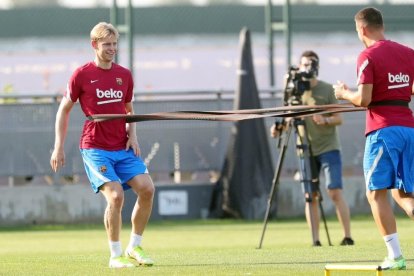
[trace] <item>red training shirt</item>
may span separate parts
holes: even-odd
[[[371,103],[387,100],[400,100],[410,102],[412,90],[414,74],[414,50],[410,48],[389,40],[380,40],[373,45],[365,49],[359,56],[357,62],[357,70],[358,78],[357,85],[364,84],[373,84],[372,98]],[[375,106],[367,110],[366,115],[366,128],[365,135],[375,130],[390,126],[401,126],[414,127],[414,119],[411,109],[400,106]]]
[[[111,69],[104,69],[97,67],[94,62],[89,62],[76,70],[70,78],[65,95],[65,97],[73,102],[79,101],[82,110],[86,116],[98,114],[126,114],[125,104],[131,102],[133,97],[133,79],[130,71],[122,66],[112,63]],[[87,149],[94,148],[108,150],[120,150],[125,148],[128,137],[127,136],[125,120],[114,120],[102,122],[93,122],[86,119],[80,140],[80,149]]]

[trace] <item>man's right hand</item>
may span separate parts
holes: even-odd
[[[58,150],[54,149],[51,156],[50,163],[51,167],[54,172],[56,172],[62,167],[65,165],[65,154],[63,150]]]
[[[277,138],[281,135],[283,131],[286,131],[290,122],[292,118],[283,118],[282,120],[278,120],[272,125],[270,129],[270,133],[271,137],[276,138]]]
[[[270,134],[272,138],[278,138],[281,134],[283,130],[284,132],[284,125],[281,123],[276,123],[272,125],[270,129]]]

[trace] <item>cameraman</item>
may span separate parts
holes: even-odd
[[[342,119],[339,113],[327,115],[314,115],[305,119],[306,128],[318,176],[322,170],[326,180],[327,193],[335,205],[337,217],[343,228],[344,237],[340,244],[343,245],[353,245],[355,241],[351,238],[350,223],[350,213],[349,208],[342,195],[342,168],[339,139],[336,126],[342,124]],[[309,83],[310,90],[304,92],[301,96],[301,101],[303,105],[320,105],[333,104],[338,103],[334,96],[332,85],[317,79],[319,64],[319,57],[314,51],[306,51],[302,53],[298,72],[306,72],[306,75],[310,75],[310,79],[305,79],[305,83]],[[313,246],[321,246],[319,239],[319,223],[318,200],[319,188],[317,184],[316,187],[312,187],[312,202],[306,202],[305,213],[308,224],[311,228],[310,217],[314,218],[316,230],[316,237]],[[270,128],[271,136],[275,138],[279,136],[281,129],[275,125]],[[312,216],[309,215],[312,211]]]

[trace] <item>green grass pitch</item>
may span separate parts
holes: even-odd
[[[109,252],[103,225],[70,225],[34,226],[11,228],[0,227],[0,275],[168,275],[324,275],[324,265],[328,263],[377,264],[386,256],[386,249],[371,216],[353,217],[351,222],[352,230],[356,245],[344,247],[338,245],[343,236],[338,222],[333,218],[328,218],[328,226],[333,246],[328,246],[325,232],[321,224],[321,237],[322,247],[312,247],[310,234],[304,219],[274,220],[269,222],[262,249],[257,249],[263,225],[261,221],[250,222],[235,220],[162,221],[149,223],[144,236],[143,247],[156,263],[153,267],[138,267],[131,269],[114,270],[108,268]],[[407,218],[399,217],[397,221],[402,249],[407,262],[407,271],[384,272],[384,276],[393,275],[414,275],[414,223]],[[123,247],[127,245],[130,226],[124,224],[121,238]],[[332,272],[331,275],[376,275],[372,272]]]

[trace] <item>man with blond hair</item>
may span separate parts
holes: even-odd
[[[389,254],[381,265],[382,269],[399,270],[406,270],[406,263],[401,251],[393,209],[388,199],[388,190],[390,190],[393,198],[409,217],[414,219],[413,177],[414,165],[414,118],[408,103],[414,90],[413,86],[414,70],[414,50],[408,47],[390,40],[385,40],[383,19],[380,11],[374,8],[369,7],[361,10],[355,15],[355,26],[359,38],[366,48],[360,54],[357,61],[357,82],[358,88],[356,92],[350,91],[347,85],[340,82],[335,87],[335,98],[346,100],[357,106],[367,107],[366,116],[366,140],[364,158],[364,172],[366,188],[366,193],[376,225],[382,236]]]
[[[154,186],[146,166],[140,157],[141,153],[137,137],[135,124],[131,123],[127,124],[125,120],[115,120],[104,122],[93,122],[86,119],[80,139],[80,150],[83,160],[85,169],[94,193],[101,192],[106,199],[107,205],[104,216],[104,221],[111,254],[109,267],[114,268],[134,267],[135,263],[130,260],[135,259],[138,264],[150,266],[154,263],[144,252],[141,246],[142,236],[150,216],[153,204]],[[119,34],[115,27],[108,23],[100,22],[90,31],[91,45],[95,53],[95,59],[78,68],[70,78],[67,88],[56,115],[55,132],[55,143],[50,162],[52,168],[56,173],[65,163],[64,142],[66,137],[70,112],[78,100],[82,110],[86,117],[96,114],[134,114],[133,103],[133,78],[129,70],[113,62],[116,53]],[[138,196],[131,217],[132,229],[128,246],[123,255],[120,239],[122,220],[121,212],[124,204],[124,191],[131,188]]]

